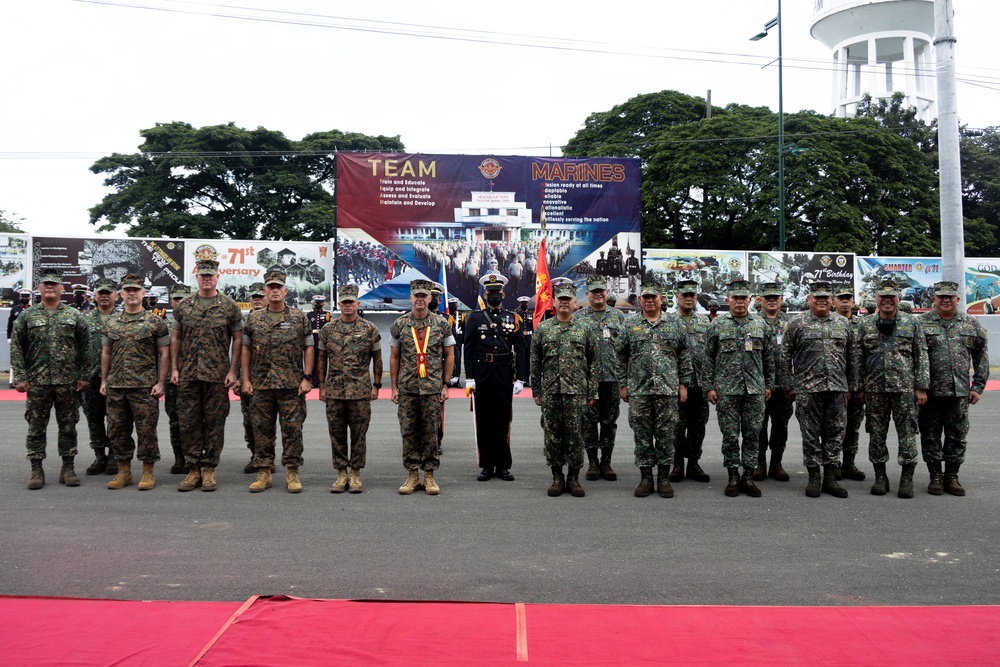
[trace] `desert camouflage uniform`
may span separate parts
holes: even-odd
[[[705,391],[715,391],[717,396],[716,411],[722,436],[722,451],[725,468],[730,469],[740,467],[751,471],[757,466],[759,434],[764,415],[765,391],[774,385],[774,363],[773,336],[767,324],[755,315],[749,314],[741,319],[725,313],[713,320],[707,335],[703,378]],[[739,440],[742,432],[742,448]]]
[[[693,370],[686,326],[677,315],[665,313],[651,323],[641,312],[626,318],[619,348],[617,371],[618,385],[628,388],[629,423],[633,430],[635,443],[635,465],[641,468],[655,465],[665,467],[673,465],[676,432],[679,410],[678,406],[679,386],[691,384],[693,376]]]
[[[919,316],[927,346],[930,374],[930,383],[927,402],[919,408],[919,425],[922,457],[925,462],[934,463],[944,460],[949,463],[963,463],[966,449],[966,438],[969,428],[968,408],[970,391],[982,394],[989,376],[988,333],[975,317],[958,312],[950,322],[941,318],[937,312],[932,310]],[[969,377],[970,365],[975,373]],[[944,434],[943,447],[941,436],[943,430]]]
[[[688,393],[686,401],[679,406],[679,417],[676,428],[676,438],[675,443],[676,453],[686,459],[696,461],[701,458],[707,423],[709,419],[709,406],[701,377],[703,370],[708,329],[712,322],[706,315],[693,312],[688,318],[679,315],[687,328],[688,336],[687,342],[690,352],[693,371],[691,383],[687,385]]]
[[[584,436],[585,449],[601,448],[610,450],[614,448],[617,429],[617,421],[620,415],[620,396],[617,366],[617,351],[623,332],[625,317],[621,311],[612,306],[607,306],[604,311],[598,312],[587,306],[576,312],[573,318],[582,318],[590,321],[598,333],[599,342],[598,363],[598,403],[587,408],[587,424]]]
[[[313,346],[312,330],[305,315],[301,310],[286,306],[280,313],[275,313],[266,308],[251,312],[243,329],[243,343],[250,351],[250,365],[249,380],[253,389],[252,405],[255,446],[253,461],[258,470],[269,470],[274,463],[276,442],[276,421],[280,423],[282,442],[282,466],[296,468],[303,465],[303,448],[302,429],[306,414],[305,396],[299,394],[299,387],[304,377],[303,358],[305,348]]]
[[[562,324],[556,317],[540,322],[534,333],[531,348],[531,385],[533,392],[541,397],[541,424],[544,434],[544,451],[550,467],[568,466],[571,470],[581,468],[583,464],[584,438],[587,420],[586,411],[588,401],[598,399],[598,374],[599,334],[588,320],[574,320]]]
[[[374,358],[376,362],[377,383],[381,381],[381,337],[377,327],[360,317],[353,322],[344,322],[338,317],[321,327],[319,338],[319,349],[326,351],[327,367],[324,374],[326,411],[334,466],[337,470],[350,466],[351,470],[363,468],[366,462],[366,435],[370,424],[372,383],[369,371]],[[348,429],[350,433],[350,450],[348,446]]]
[[[917,408],[914,395],[916,389],[929,389],[929,368],[926,344],[920,322],[915,316],[900,311],[896,313],[894,332],[889,337],[879,332],[876,325],[880,318],[878,314],[864,319],[858,330],[861,365],[859,369],[865,394],[866,416],[866,427],[869,434],[869,460],[874,463],[885,463],[889,457],[886,443],[890,417],[895,421],[899,445],[897,461],[901,466],[917,462]]]
[[[158,380],[157,368],[160,348],[169,347],[170,339],[168,326],[162,318],[150,311],[144,310],[136,314],[121,312],[113,314],[103,329],[102,342],[110,353],[110,365],[106,379],[107,398],[108,434],[115,460],[131,461],[137,446],[132,437],[133,425],[138,443],[137,459],[147,464],[160,460],[157,432],[160,401],[149,393]]]
[[[788,435],[788,425],[793,413],[793,402],[788,400],[784,392],[788,387],[781,373],[781,351],[791,318],[780,311],[773,320],[763,314],[757,315],[768,327],[773,338],[773,366],[775,373],[775,380],[770,399],[765,401],[765,409],[759,436],[759,454],[764,453],[769,446],[772,454],[785,451]],[[768,422],[772,427],[768,436]]]
[[[95,450],[103,450],[110,447],[106,421],[107,417],[106,398],[100,393],[101,379],[101,358],[102,334],[105,324],[117,313],[113,312],[104,316],[96,308],[86,312],[83,317],[89,332],[90,345],[93,362],[90,372],[88,387],[80,395],[80,403],[87,421],[90,438],[90,447]]]
[[[77,452],[76,424],[79,419],[79,401],[74,384],[78,381],[87,381],[92,371],[92,358],[87,327],[81,312],[61,303],[51,311],[41,304],[24,311],[17,319],[13,328],[11,343],[11,368],[18,380],[29,382],[25,418],[29,424],[26,444],[28,460],[45,459],[46,431],[51,410],[54,404],[58,428],[58,452],[61,457],[74,457]]]

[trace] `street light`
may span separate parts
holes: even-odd
[[[779,107],[778,130],[778,147],[779,151],[778,160],[779,193],[779,250],[783,252],[785,248],[785,202],[784,169],[785,146],[784,141],[783,96],[782,55],[781,12],[781,0],[778,0],[778,11],[777,16],[766,23],[763,31],[750,38],[751,41],[758,41],[769,35],[770,30],[777,27],[778,45],[778,67],[779,81],[778,85]]]

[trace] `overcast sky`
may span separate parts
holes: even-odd
[[[606,110],[636,95],[668,89],[702,97],[711,88],[713,103],[777,106],[777,67],[761,67],[777,55],[777,34],[756,42],[749,41],[777,11],[777,0],[664,0],[471,2],[459,0],[341,2],[337,0],[7,0],[0,9],[0,128],[0,209],[23,219],[24,229],[34,234],[93,235],[87,213],[108,191],[88,168],[100,155],[137,151],[140,130],[159,122],[182,121],[198,126],[226,123],[281,131],[292,140],[324,129],[399,136],[409,152],[556,155],[592,112]],[[1000,61],[993,46],[1000,4],[992,0],[955,0],[960,120],[974,128],[1000,124]],[[815,0],[784,0],[785,111],[831,112],[831,54],[809,34]]]

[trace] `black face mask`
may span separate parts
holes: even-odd
[[[432,298],[428,305],[428,310],[435,312],[437,311],[440,303],[437,298]]]
[[[896,327],[896,319],[887,320],[880,317],[879,316],[876,322],[876,326],[880,333],[885,336],[892,336]]]
[[[84,299],[83,295],[79,294],[75,294],[74,299],[75,303],[79,305],[83,303]]]
[[[500,306],[503,301],[503,294],[496,292],[488,292],[486,296],[486,301],[488,305],[495,308]]]

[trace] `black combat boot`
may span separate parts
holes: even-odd
[[[671,486],[669,478],[671,469],[671,466],[658,466],[657,490],[659,495],[664,498],[670,498],[674,497],[674,492]]]
[[[188,471],[183,452],[180,447],[173,447],[174,461],[170,469],[170,474],[184,474]]]
[[[791,479],[789,475],[782,466],[782,462],[784,449],[776,449],[771,451],[771,460],[768,471],[768,477],[780,482],[787,482]]]
[[[765,447],[762,447],[759,451],[757,464],[755,468],[752,472],[752,481],[762,481],[766,479],[767,475],[767,465],[766,456],[767,452]]]
[[[822,488],[822,482],[820,469],[817,465],[813,467],[807,467],[809,479],[805,492],[806,496],[813,498],[816,498],[820,496]]]
[[[886,471],[886,463],[873,463],[875,480],[870,490],[871,495],[883,496],[890,492],[890,486]]]
[[[58,483],[71,487],[80,486],[80,480],[74,469],[74,457],[70,456],[62,458],[63,464],[60,471]]]
[[[761,497],[762,493],[759,487],[754,484],[754,479],[759,468],[752,470],[744,467],[744,471],[740,479],[739,486],[740,491],[751,497]]]
[[[964,488],[960,483],[958,479],[958,475],[961,464],[956,462],[945,462],[944,486],[944,490],[951,495],[960,496],[964,496],[966,492]]]
[[[652,475],[652,466],[644,466],[639,468],[641,477],[639,485],[635,488],[634,493],[635,497],[646,497],[650,495],[653,490],[654,486]]]
[[[108,451],[108,455],[106,459],[106,464],[104,470],[105,475],[117,475],[118,469],[118,463],[113,454],[113,450],[109,446]]]
[[[613,448],[609,447],[602,447],[601,450],[600,473],[601,478],[607,481],[617,481],[617,473],[611,468],[610,461],[612,457]]]
[[[841,473],[843,478],[855,481],[862,481],[866,479],[866,474],[855,465],[856,454],[845,452],[843,464],[841,467]]]
[[[913,475],[917,464],[904,464],[902,468],[897,496],[900,498],[909,499],[913,499]]]
[[[95,456],[95,460],[86,469],[86,475],[91,476],[101,474],[104,472],[107,462],[107,455],[105,452],[105,448],[94,448]]]
[[[725,495],[728,497],[735,497],[739,495],[740,487],[740,480],[739,469],[735,467],[731,468],[726,468],[729,476],[728,482],[724,490]]]
[[[31,470],[32,474],[27,486],[28,490],[34,490],[41,489],[45,483],[44,473],[41,459],[31,459]]]
[[[697,458],[688,458],[686,477],[696,482],[705,483],[709,482],[711,478],[700,466]]]
[[[552,466],[553,478],[553,482],[548,489],[548,496],[552,497],[556,497],[562,494],[565,488],[566,482],[564,474],[561,466]]]
[[[836,464],[826,464],[824,467],[824,476],[821,491],[839,498],[844,498],[848,497],[848,491],[842,487],[837,482],[837,471],[842,469]]]
[[[932,462],[928,461],[927,466],[929,473],[929,483],[927,488],[928,494],[939,496],[944,494],[944,484],[942,470],[942,465],[940,461]]]
[[[580,484],[578,478],[580,470],[579,468],[569,468],[568,471],[566,481],[566,487],[573,497],[581,497],[585,496],[585,489]]]
[[[587,448],[586,451],[588,459],[588,468],[585,477],[588,481],[597,481],[600,477],[600,464],[599,464],[597,448]]]
[[[675,449],[673,464],[673,467],[669,475],[669,481],[675,483],[683,481],[684,477],[684,458],[682,453]]]

